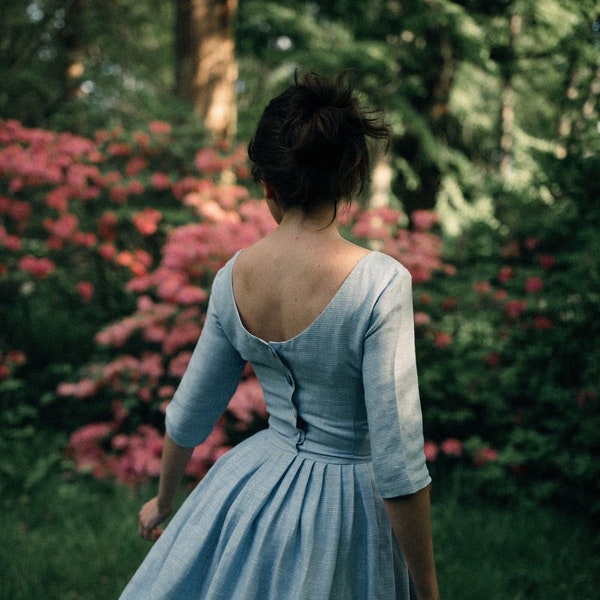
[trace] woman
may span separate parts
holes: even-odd
[[[420,600],[438,600],[429,518],[429,476],[425,464],[415,357],[410,275],[402,265],[384,254],[368,251],[341,238],[335,222],[339,202],[349,200],[366,182],[369,172],[368,138],[387,139],[388,127],[362,113],[351,87],[342,75],[333,83],[310,73],[268,104],[248,149],[255,177],[263,184],[267,202],[278,227],[265,238],[235,255],[215,277],[205,325],[187,370],[167,411],[165,444],[158,495],[143,506],[139,521],[140,535],[157,542],[123,594],[121,599],[394,600],[411,598],[411,580]],[[236,389],[246,362],[250,361],[262,386],[269,413],[269,428],[236,446],[216,463],[178,511],[162,536],[156,527],[170,515],[176,490],[194,447],[205,439]]]

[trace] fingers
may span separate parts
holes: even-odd
[[[163,534],[163,530],[157,527],[145,527],[140,521],[138,528],[138,532],[140,536],[144,539],[151,541],[155,541]]]

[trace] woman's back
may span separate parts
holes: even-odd
[[[238,258],[233,269],[233,287],[236,304],[244,326],[252,334],[267,341],[285,341],[298,335],[313,323],[328,305],[352,270],[369,251],[346,241],[340,237],[335,228],[321,229],[310,223],[297,223],[291,220],[283,224],[272,234],[244,251]]]

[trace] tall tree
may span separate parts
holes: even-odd
[[[237,123],[235,88],[238,72],[235,55],[234,20],[237,8],[237,0],[177,0],[175,32],[176,92],[178,97],[192,105],[196,113],[203,117],[207,130],[217,139],[231,140],[235,134]]]

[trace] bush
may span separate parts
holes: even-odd
[[[157,475],[162,445],[164,410],[186,366],[201,329],[214,272],[235,252],[261,237],[274,226],[264,203],[252,199],[249,186],[230,183],[248,177],[244,149],[196,148],[166,123],[152,122],[146,132],[98,132],[94,139],[27,129],[14,122],[0,122],[0,353],[0,420],[13,439],[29,435],[42,424],[71,433],[69,452],[79,470],[135,484]],[[565,499],[598,512],[598,405],[600,349],[597,344],[598,268],[598,211],[592,199],[598,197],[598,160],[593,158],[548,166],[548,172],[560,172],[560,177],[534,182],[525,197],[500,185],[493,190],[500,226],[475,224],[455,239],[442,240],[434,212],[417,211],[409,218],[391,207],[362,210],[355,206],[340,215],[346,234],[361,244],[390,254],[405,264],[413,276],[415,319],[428,460],[443,466],[469,465],[483,492],[506,498],[525,489],[534,499]],[[265,424],[265,410],[258,381],[248,367],[237,393],[208,440],[196,450],[187,473],[198,479],[224,451]]]
[[[482,491],[508,499],[519,491],[538,499],[569,502],[597,514],[600,509],[600,465],[592,458],[599,454],[600,347],[597,342],[600,326],[597,319],[600,245],[598,241],[599,211],[589,200],[598,197],[598,159],[580,159],[570,164],[560,163],[561,179],[534,182],[528,198],[499,189],[495,203],[502,208],[500,228],[476,225],[445,247],[458,272],[454,277],[441,276],[415,290],[422,393],[431,454],[439,448],[435,442],[452,436],[465,443],[468,459],[476,464]]]

